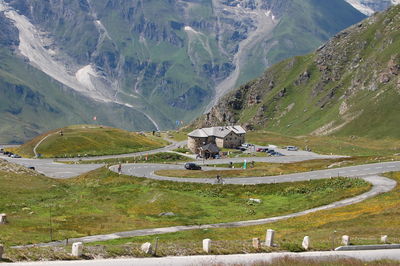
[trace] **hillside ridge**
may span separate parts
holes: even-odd
[[[240,123],[246,125],[248,129],[264,129],[291,135],[352,135],[379,138],[390,137],[399,138],[400,110],[400,55],[398,51],[400,44],[400,6],[395,6],[385,12],[379,13],[339,33],[313,53],[303,56],[290,58],[273,66],[261,77],[242,86],[222,99],[210,112],[197,120],[194,124],[203,126]]]

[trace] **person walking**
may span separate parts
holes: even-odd
[[[118,174],[121,175],[122,173],[122,166],[123,165],[119,164],[118,169]]]
[[[220,175],[217,175],[216,178],[216,183],[219,184],[221,183],[221,179]]]

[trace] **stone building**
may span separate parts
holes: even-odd
[[[239,146],[245,142],[245,137],[246,131],[240,126],[222,126],[224,127],[219,127],[203,128],[195,130],[188,134],[188,147],[193,153],[200,154],[203,146],[210,144],[216,144],[217,147],[222,148],[235,148]]]

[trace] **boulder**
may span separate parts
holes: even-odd
[[[0,214],[0,224],[6,224],[7,222],[7,215],[5,213],[1,213],[3,214]]]
[[[174,216],[176,215],[172,212],[162,212],[164,213],[160,213],[159,216]]]
[[[343,235],[342,238],[342,244],[346,246],[350,245],[350,237],[347,235]]]
[[[152,246],[150,242],[147,242],[141,245],[141,251],[146,254],[152,254]]]
[[[72,244],[72,256],[76,257],[80,257],[82,256],[83,248],[83,243],[81,242],[76,242]]]
[[[310,240],[309,236],[305,236],[302,243],[302,247],[306,250],[308,250],[310,246]]]
[[[275,231],[271,229],[268,229],[266,235],[266,240],[265,245],[268,247],[273,247],[274,245],[274,239]]]
[[[211,241],[212,243],[211,239],[204,239],[203,242],[203,251],[207,253],[210,253],[211,251]]]

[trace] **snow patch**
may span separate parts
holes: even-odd
[[[376,7],[380,8],[384,7],[388,4],[390,4],[395,5],[400,4],[400,0],[383,1],[382,0],[378,1],[370,0],[346,0],[346,2],[347,2],[362,13],[368,16],[370,16],[376,12],[376,11],[380,11],[379,9],[375,9],[375,10],[368,5],[370,5],[373,7],[378,8]]]
[[[93,78],[99,77],[98,76],[96,72],[91,65],[88,65],[80,69],[76,72],[75,76],[79,83],[80,83],[87,88],[94,91],[96,90],[96,88],[92,81],[92,77]]]
[[[345,0],[356,9],[362,13],[368,16],[372,15],[375,11],[371,8],[363,4],[358,0]]]

